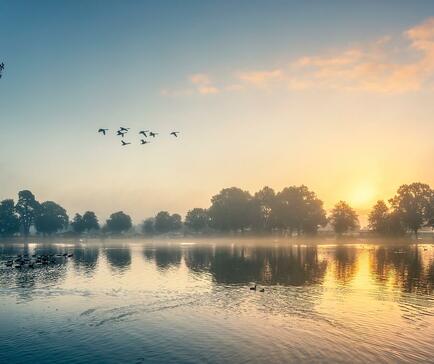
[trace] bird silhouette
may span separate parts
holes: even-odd
[[[126,133],[127,132],[128,132],[130,128],[120,127],[120,129],[119,130]]]
[[[150,143],[150,142],[143,139],[140,140],[142,145]]]
[[[117,133],[117,135],[122,136],[122,139],[124,137],[126,133],[121,131],[122,130],[118,130]]]
[[[178,134],[181,132],[176,132],[174,131],[169,134],[175,136],[173,137],[178,137]]]
[[[0,71],[4,70],[4,64],[3,61],[0,65]]]
[[[253,287],[250,287],[250,290],[252,290],[256,291],[257,287],[256,283]]]
[[[156,133],[151,131],[149,134],[151,137],[156,138],[154,137],[160,133]]]
[[[147,132],[148,134],[149,130],[143,130],[138,133],[142,135],[145,137],[147,137]]]
[[[98,131],[98,133],[103,133],[101,134],[106,135],[106,133],[109,129],[100,128]]]
[[[131,144],[131,142],[126,142],[122,140],[121,139],[122,146],[125,146]]]

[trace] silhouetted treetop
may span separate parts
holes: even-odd
[[[20,225],[20,221],[18,215],[15,210],[15,205],[13,199],[5,199],[0,204],[0,236],[10,236],[18,232]]]
[[[63,229],[67,228],[69,220],[65,209],[56,203],[52,201],[46,201],[41,204],[37,211],[35,219],[35,226],[37,231],[41,233],[49,235]]]
[[[170,213],[166,211],[161,211],[156,215],[155,219],[154,226],[156,232],[159,233],[167,233],[171,231],[175,231],[181,229],[182,227],[182,223],[181,216],[178,214],[174,214],[170,215]]]
[[[419,229],[424,226],[428,226],[432,223],[433,215],[433,191],[428,184],[418,183],[411,183],[413,184],[400,186],[395,196],[389,200],[392,208],[399,217],[406,228],[412,231],[417,235]]]
[[[327,222],[326,213],[323,207],[323,202],[317,198],[315,193],[309,190],[306,186],[302,185],[303,186],[293,186],[285,188],[276,195],[276,219],[279,225],[289,230],[291,235],[294,230],[299,234],[302,232],[315,233],[320,226],[325,226]]]
[[[329,218],[330,223],[336,233],[340,234],[355,230],[359,227],[358,216],[356,212],[344,201],[339,201],[334,207]]]
[[[18,214],[22,230],[24,236],[28,236],[30,228],[34,222],[36,215],[40,205],[36,200],[34,195],[28,190],[23,190],[18,193],[18,200],[15,208]]]
[[[84,227],[84,230],[88,232],[92,230],[98,230],[101,228],[100,227],[97,216],[96,215],[93,211],[86,211],[83,215],[82,219]]]
[[[188,211],[188,212],[185,219],[185,225],[191,229],[196,232],[201,231],[205,229],[209,226],[210,218],[207,210],[202,208],[195,208],[193,209]]]
[[[224,189],[218,194],[212,197],[211,202],[211,206],[209,209],[209,214],[213,227],[219,230],[232,231],[243,230],[251,225],[251,223],[255,214],[255,206],[252,197],[248,191],[244,191],[238,188],[233,187]]]
[[[130,216],[121,211],[114,213],[110,215],[110,217],[107,221],[107,228],[110,232],[117,233],[121,233],[131,229],[132,225],[132,221]]]

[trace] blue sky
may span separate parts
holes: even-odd
[[[278,189],[288,185],[307,183],[330,205],[337,199],[348,199],[362,209],[375,198],[389,194],[400,184],[417,178],[432,184],[434,174],[425,166],[434,148],[427,138],[409,145],[414,154],[399,155],[401,136],[416,133],[427,135],[432,131],[432,91],[425,84],[431,76],[431,70],[414,79],[392,79],[385,94],[378,91],[382,80],[377,72],[369,84],[350,92],[342,89],[342,80],[326,80],[327,90],[311,89],[312,79],[301,73],[291,80],[291,91],[287,91],[287,65],[311,57],[309,65],[323,65],[325,59],[345,57],[356,49],[362,49],[364,59],[377,54],[369,44],[388,36],[394,39],[387,51],[387,58],[394,58],[396,43],[403,50],[398,57],[403,61],[419,56],[419,51],[407,55],[408,44],[404,32],[426,22],[434,13],[433,1],[70,1],[0,1],[0,59],[7,64],[0,86],[1,153],[0,158],[0,198],[14,197],[19,189],[30,188],[42,199],[56,200],[67,207],[69,214],[93,208],[103,217],[120,208],[131,213],[137,221],[162,209],[183,213],[190,207],[208,205],[211,195],[223,187],[238,185],[253,192],[266,183]],[[165,134],[145,151],[135,144],[128,150],[120,149],[116,137],[100,138],[94,130],[105,125],[113,130],[124,123],[135,129],[150,128]],[[350,170],[349,159],[361,165],[367,172],[344,181]],[[182,139],[174,141],[165,135],[172,129],[182,130]],[[389,152],[377,161],[364,149]],[[343,73],[334,69],[321,69],[336,78]],[[341,144],[350,151],[348,159],[337,148]],[[400,159],[409,167],[404,172],[398,168]],[[366,139],[373,143],[372,148],[366,146]]]

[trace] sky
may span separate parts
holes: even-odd
[[[237,186],[252,193],[267,185],[278,191],[287,186],[304,184],[315,191],[329,210],[338,200],[346,200],[363,215],[377,199],[389,199],[401,184],[419,181],[434,185],[434,1],[154,1],[42,1],[0,0],[0,60],[6,64],[0,84],[0,198],[16,198],[19,190],[30,189],[40,201],[53,200],[65,207],[70,215],[92,209],[104,220],[112,212],[122,210],[131,215],[136,223],[162,210],[184,214],[193,207],[208,207],[212,196],[225,187]],[[149,129],[161,133],[149,145],[139,145],[138,130]],[[120,125],[132,128],[126,138],[132,145],[123,148],[114,132]],[[111,129],[105,137],[96,132],[102,126]],[[177,140],[168,134],[174,130],[182,132]]]

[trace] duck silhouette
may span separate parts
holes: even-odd
[[[106,135],[106,133],[109,129],[104,128],[100,128],[98,131],[98,133],[103,133],[101,134]]]
[[[122,146],[125,146],[131,144],[131,142],[126,142],[123,140],[121,140]]]
[[[150,142],[143,139],[139,140],[141,141],[141,145],[142,145],[150,143]]]
[[[122,137],[123,138],[124,137],[126,133],[121,131],[122,130],[118,130],[117,133],[117,135]]]
[[[250,290],[252,290],[256,291],[257,287],[256,283],[253,287],[250,287]]]
[[[157,137],[155,136],[159,134],[158,133],[152,132],[150,132],[149,135],[154,138]]]
[[[145,137],[147,137],[147,132],[148,134],[149,130],[142,130],[138,133],[144,136]]]
[[[126,133],[127,132],[131,129],[130,128],[120,127],[120,129],[119,130]]]
[[[175,136],[173,137],[178,137],[178,134],[181,132],[177,131],[174,131],[169,134]]]

